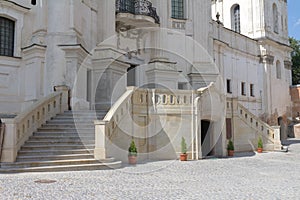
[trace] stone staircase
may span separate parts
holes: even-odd
[[[95,160],[93,154],[95,139],[94,120],[103,118],[106,112],[96,111],[66,111],[65,113],[58,115],[45,123],[37,130],[21,148],[18,153],[17,159],[15,163],[1,163],[0,172],[38,172],[61,171],[86,170],[93,170],[117,168],[121,166],[121,161],[116,161],[112,158],[108,158],[103,160]]]
[[[253,114],[246,108],[242,105],[238,103],[237,106],[237,113],[239,118],[250,128],[255,132],[257,137],[261,136],[263,140],[264,144],[264,148],[265,150],[278,151],[283,149],[283,147],[280,140],[280,132],[276,131],[273,127],[264,122],[255,115]],[[255,141],[251,141],[256,144],[257,139],[253,140]]]

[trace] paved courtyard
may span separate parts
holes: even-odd
[[[288,153],[275,152],[269,153],[246,155],[238,157],[223,159],[210,159],[198,161],[183,162],[175,161],[151,162],[137,165],[136,167],[126,166],[117,170],[71,172],[8,174],[0,174],[0,199],[74,199],[189,199],[300,199],[300,140],[292,140],[290,145]],[[54,183],[43,183],[43,180],[52,180]]]

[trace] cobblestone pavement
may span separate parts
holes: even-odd
[[[293,140],[290,145],[288,153],[276,152],[271,152],[260,154],[246,155],[239,157],[224,159],[210,159],[198,161],[183,162],[175,161],[149,162],[144,164],[140,164],[135,167],[127,166],[117,170],[94,171],[47,173],[0,174],[0,199],[85,199],[198,199],[300,199],[300,140]],[[37,183],[34,181],[47,179],[57,181],[53,183]]]

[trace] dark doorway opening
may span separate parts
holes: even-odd
[[[285,125],[282,117],[280,117],[276,120],[278,120],[278,126],[280,126],[280,140],[284,140],[287,139],[285,132]]]
[[[136,68],[137,66],[135,65],[131,65],[127,70],[127,86],[136,86]]]
[[[202,155],[203,157],[208,156],[209,156],[213,155],[213,149],[211,145],[211,136],[210,131],[211,133],[211,127],[210,129],[211,122],[207,120],[201,120],[201,145]]]

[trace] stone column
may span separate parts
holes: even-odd
[[[70,15],[69,2],[70,1],[52,0],[47,2],[47,6],[48,10],[47,20],[48,26],[46,40],[47,47],[46,51],[46,55],[45,64],[46,62],[45,71],[45,89],[46,87],[45,96],[53,92],[53,86],[58,85],[64,84],[65,77],[64,76],[66,62],[65,64],[64,52],[60,49],[59,45],[67,43],[75,43],[73,35],[69,31],[69,19]]]
[[[266,115],[267,118],[264,120],[268,120],[272,113],[272,108],[271,89],[271,71],[270,67],[273,65],[274,57],[275,56],[267,55],[268,54],[261,56],[261,61],[263,65],[263,97],[262,95],[263,101],[262,99],[264,107],[265,105],[264,111]],[[271,123],[269,122],[267,121],[267,123]]]
[[[151,46],[153,49],[151,53],[151,59],[148,65],[148,69],[146,72],[147,77],[148,81],[148,84],[152,85],[152,88],[163,88],[165,87],[171,89],[178,89],[178,86],[179,72],[177,71],[176,62],[171,62],[167,57],[164,52],[168,48],[166,43],[167,39],[167,32],[163,29],[155,29],[155,30],[151,32],[152,46]]]
[[[115,29],[116,20],[115,19],[115,0],[99,0],[98,2],[99,14],[98,29],[99,37],[98,39],[101,44],[102,47],[104,45],[103,42],[103,41],[107,41],[105,42],[104,42],[106,46],[109,46],[116,47],[116,43],[111,41],[109,38],[110,38],[116,34]]]

